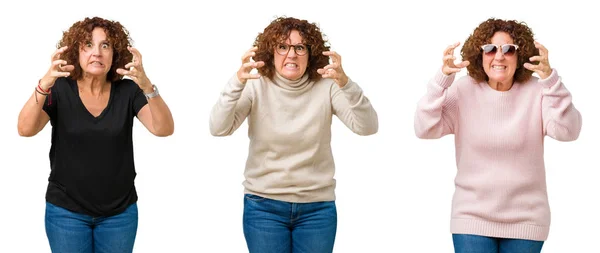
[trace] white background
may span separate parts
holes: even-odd
[[[242,182],[248,143],[246,123],[231,137],[212,137],[208,129],[209,112],[226,82],[239,68],[241,56],[252,44],[256,35],[277,16],[292,16],[318,23],[336,52],[341,53],[345,72],[361,86],[379,114],[379,133],[366,137],[356,136],[336,119],[333,125],[332,145],[336,164],[338,224],[335,252],[453,252],[449,227],[451,198],[454,190],[453,180],[456,172],[452,136],[433,141],[416,139],[413,130],[413,117],[417,102],[424,93],[427,81],[441,66],[442,51],[455,40],[463,42],[478,24],[490,17],[525,21],[533,30],[536,38],[549,49],[550,65],[558,70],[583,117],[583,128],[578,141],[565,143],[546,138],[545,160],[552,221],[550,235],[542,252],[592,252],[597,246],[600,209],[597,204],[600,191],[598,152],[600,114],[598,102],[599,17],[590,2],[563,1],[559,4],[542,1],[410,1],[410,5],[373,0],[348,3],[333,1],[254,1],[226,0],[207,3],[170,0],[163,4],[106,0],[102,1],[3,1],[0,5],[1,49],[0,72],[3,80],[0,89],[0,252],[50,252],[44,228],[45,194],[49,172],[50,124],[34,138],[19,137],[16,129],[18,113],[49,66],[49,59],[64,30],[85,17],[98,16],[119,21],[130,31],[135,46],[141,51],[146,72],[174,113],[176,129],[174,135],[167,138],[153,137],[138,121],[133,128],[139,202],[139,226],[134,252],[247,252],[242,230],[243,191]]]

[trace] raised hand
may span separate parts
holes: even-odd
[[[242,64],[240,68],[237,73],[237,77],[239,81],[243,84],[245,84],[246,83],[248,79],[256,79],[260,78],[260,74],[251,74],[252,69],[263,67],[265,65],[263,61],[259,61],[257,62],[251,61],[251,57],[255,56],[256,52],[258,49],[257,47],[253,47],[244,54],[241,59],[242,60]]]
[[[323,51],[323,55],[329,56],[331,60],[331,64],[329,64],[324,67],[317,70],[317,73],[321,74],[323,78],[329,78],[333,79],[340,88],[346,85],[348,81],[348,77],[344,72],[342,66],[341,59],[340,55],[333,51]]]
[[[153,91],[152,84],[145,72],[143,67],[142,60],[142,56],[140,52],[136,48],[132,47],[128,47],[128,50],[132,53],[133,57],[132,61],[124,66],[124,68],[119,68],[116,70],[118,74],[130,77],[145,93],[150,93]]]
[[[66,77],[70,75],[70,71],[74,71],[74,65],[66,65],[69,63],[65,60],[60,59],[61,54],[65,52],[68,47],[65,46],[58,49],[52,54],[51,59],[51,65],[48,71],[45,75],[40,81],[40,87],[44,90],[49,90],[54,84],[57,78],[62,77]]]
[[[552,70],[549,63],[548,56],[548,51],[543,45],[536,41],[534,42],[535,46],[535,47],[539,49],[539,55],[530,57],[529,60],[532,62],[536,61],[540,62],[536,65],[529,63],[525,63],[524,66],[527,69],[533,71],[539,75],[541,79],[545,79],[552,74]]]
[[[462,61],[456,64],[455,62],[456,58],[454,55],[454,49],[460,45],[460,42],[456,42],[445,49],[443,59],[443,63],[442,72],[446,75],[452,75],[450,74],[460,72],[462,68],[466,67],[471,63],[468,61]]]

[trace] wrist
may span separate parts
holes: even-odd
[[[154,92],[154,88],[153,85],[149,85],[147,86],[146,86],[142,88],[141,88],[144,94],[146,94]]]
[[[47,80],[52,78],[43,78],[38,81],[38,88],[45,92],[49,92],[55,81],[56,80]]]
[[[542,79],[546,79],[552,74],[552,70],[551,69],[548,71],[543,71],[542,75],[540,75],[541,80]]]
[[[157,87],[155,86],[157,85],[153,85],[149,88],[152,89],[149,91],[143,90],[143,92],[146,98],[149,99],[153,98],[159,95],[159,92]]]

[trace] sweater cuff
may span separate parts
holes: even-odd
[[[559,81],[559,76],[556,70],[557,69],[552,69],[552,72],[547,78],[543,79],[539,79],[538,82],[539,83],[545,88],[549,88],[551,87]]]
[[[449,87],[450,87],[453,82],[456,75],[456,73],[453,73],[449,75],[445,75],[440,68],[437,72],[434,78],[435,83],[445,89]]]
[[[345,92],[351,92],[356,89],[357,85],[358,84],[354,83],[348,76],[348,81],[346,85],[339,89]],[[333,83],[336,85],[337,85],[337,83]]]
[[[229,88],[233,91],[240,91],[244,89],[245,85],[246,84],[242,84],[240,80],[237,78],[237,74],[234,74],[230,79],[228,82],[228,84]]]

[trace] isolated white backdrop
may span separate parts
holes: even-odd
[[[212,137],[208,129],[209,112],[226,82],[239,68],[241,56],[251,45],[255,37],[276,16],[291,16],[317,22],[330,41],[333,50],[341,54],[345,72],[363,88],[379,115],[380,132],[370,137],[355,136],[336,119],[333,124],[332,146],[336,163],[338,224],[335,252],[453,252],[449,230],[450,206],[456,171],[452,136],[433,141],[416,139],[413,130],[413,116],[417,101],[424,94],[426,82],[441,65],[441,55],[447,45],[465,39],[479,23],[490,17],[523,20],[533,29],[536,38],[549,49],[551,66],[557,68],[583,117],[583,129],[579,140],[565,144],[546,137],[546,169],[552,216],[551,232],[542,252],[589,252],[595,249],[600,223],[598,202],[600,167],[597,157],[600,125],[599,119],[597,64],[599,58],[597,26],[600,20],[590,4],[576,1],[553,3],[542,1],[412,1],[408,4],[372,0],[349,3],[342,1],[254,1],[226,0],[207,3],[172,0],[162,4],[111,0],[87,2],[69,1],[7,1],[0,3],[1,50],[0,71],[3,80],[0,89],[0,252],[50,252],[44,229],[44,198],[49,172],[50,125],[33,138],[19,137],[16,129],[18,113],[49,66],[49,58],[64,30],[85,17],[98,16],[119,21],[130,31],[135,46],[141,51],[146,71],[173,112],[176,128],[174,135],[167,138],[154,137],[137,122],[133,128],[139,202],[139,226],[134,252],[247,252],[242,230],[243,172],[248,146],[246,123],[231,137]]]

